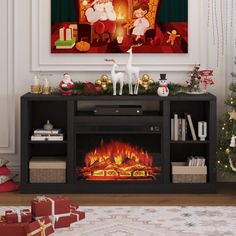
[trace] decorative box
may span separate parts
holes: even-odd
[[[26,236],[25,229],[25,227],[29,224],[27,223],[16,223],[10,224],[6,223],[6,220],[4,216],[0,216],[0,235],[5,236]]]
[[[32,213],[33,217],[47,216],[54,215],[69,213],[70,211],[70,202],[69,198],[65,197],[53,197],[39,196],[37,197],[31,201]]]
[[[11,210],[5,211],[5,215],[6,223],[10,224],[17,223],[23,223],[28,222],[28,223],[32,221],[32,215],[30,210],[28,209],[23,209],[19,211],[15,211]]]
[[[84,219],[85,219],[85,212],[76,210],[72,210],[71,213],[71,223],[76,223],[74,222],[80,221]]]
[[[29,165],[30,179],[30,183],[66,183],[66,162],[65,158],[61,157],[56,158],[44,157],[34,157],[30,160]]]
[[[172,162],[172,182],[175,183],[206,183],[207,175],[207,167],[205,166],[188,166],[187,162]]]
[[[64,197],[54,197],[50,198],[45,196],[39,196],[35,199],[31,201],[32,211],[33,218],[37,220],[42,218],[42,216],[50,216],[54,228],[58,228],[69,227],[71,223],[70,212],[70,202],[68,198]]]
[[[47,216],[45,217],[44,217],[40,220],[35,221],[31,223],[26,226],[25,227],[25,231],[27,235],[28,236],[46,236],[51,234],[54,233],[54,230],[52,226],[50,218]]]

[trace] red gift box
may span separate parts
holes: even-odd
[[[66,197],[54,197],[50,198],[45,196],[39,196],[34,199],[31,202],[32,213],[33,217],[49,216],[52,215],[65,214],[70,212],[70,202],[68,198]]]
[[[40,220],[35,221],[31,223],[26,226],[25,227],[25,231],[27,235],[28,236],[47,236],[55,232],[52,226],[50,218],[47,216],[45,217],[44,217]]]
[[[28,222],[28,223],[32,221],[32,215],[29,209],[23,209],[19,211],[17,211],[9,210],[5,211],[5,215],[6,223],[10,224],[17,223],[21,223]]]
[[[72,210],[71,213],[70,217],[71,219],[71,223],[72,223],[83,220],[85,217],[85,212],[81,211]]]
[[[72,204],[74,205],[70,205],[70,209],[71,211],[74,210],[76,210],[74,211],[78,210],[79,206],[77,205]]]
[[[56,218],[54,223],[53,221],[54,227],[55,228],[61,228],[70,227],[71,222],[71,218],[69,214],[68,216],[60,217],[59,216],[58,221]]]
[[[6,223],[6,220],[4,216],[0,217],[0,234],[6,236],[26,236],[25,229],[25,227],[29,224],[27,223],[16,223],[10,224]]]

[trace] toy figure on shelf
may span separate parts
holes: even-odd
[[[62,81],[61,81],[59,85],[61,94],[64,96],[71,96],[73,92],[74,84],[74,83],[71,79],[70,75],[67,73],[65,73],[63,77],[64,77]]]
[[[177,38],[181,36],[179,35],[178,35],[176,30],[172,30],[170,33],[168,30],[167,34],[169,35],[168,41],[167,39],[166,43],[171,43],[171,44],[173,47],[176,39]]]
[[[207,87],[214,84],[214,82],[212,78],[213,76],[213,70],[203,70],[199,71],[199,75],[202,77],[201,83],[202,81],[204,88],[204,92],[208,91],[207,90]]]
[[[168,96],[169,94],[169,90],[166,77],[166,74],[160,74],[160,78],[161,77],[159,81],[159,86],[157,92],[159,96],[164,97]]]

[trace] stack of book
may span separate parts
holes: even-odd
[[[188,158],[188,166],[205,166],[206,159],[204,157],[198,156],[192,156]]]
[[[64,135],[61,131],[61,129],[43,130],[45,129],[37,129],[33,131],[35,132],[34,133],[31,137],[31,141],[63,141],[64,139]]]
[[[190,114],[186,113],[185,114],[185,118],[179,118],[179,115],[176,113],[175,112],[173,118],[171,118],[171,140],[174,141],[186,141],[187,136],[188,132],[188,125],[191,132],[192,138],[195,142],[197,140],[196,133],[193,124],[192,119]]]

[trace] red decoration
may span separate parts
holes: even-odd
[[[85,92],[89,95],[96,95],[97,94],[96,87],[93,83],[89,82],[88,82],[84,84],[84,88]]]
[[[6,176],[10,175],[10,171],[5,165],[1,167],[0,168],[0,175],[2,176]]]
[[[43,196],[38,196],[40,197],[37,197],[31,201],[32,213],[32,214],[34,217],[38,217],[45,216],[62,214],[69,213],[70,211],[70,202],[68,198],[66,197],[53,197],[51,198]],[[54,207],[54,211],[53,213],[53,209]]]
[[[6,220],[4,216],[1,216],[0,219],[0,229],[1,235],[6,236],[24,236],[26,235],[25,231],[25,227],[29,224],[27,223],[18,223],[10,224],[6,223]]]
[[[47,236],[55,232],[53,228],[49,217],[47,216],[39,220],[32,222],[32,223],[25,226],[25,230],[27,234],[27,236]]]
[[[5,211],[5,215],[6,223],[10,224],[17,223],[24,223],[28,222],[28,223],[32,221],[32,215],[29,209],[24,209],[17,212],[12,210]]]
[[[64,96],[71,96],[73,93],[74,83],[71,79],[69,74],[65,73],[64,75],[64,79],[61,81],[59,85],[61,94]]]
[[[54,228],[61,228],[70,227],[70,225],[72,222],[71,223],[71,218],[70,215],[67,216],[58,217],[58,220],[56,215],[55,223],[54,221],[53,223],[54,225]]]
[[[3,192],[8,192],[17,191],[19,188],[20,187],[19,184],[14,183],[14,181],[10,180],[0,185],[0,193]]]
[[[85,212],[76,210],[72,210],[71,213],[71,217],[70,215],[71,221],[71,223],[77,222],[82,220],[85,219]]]

